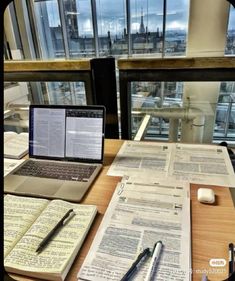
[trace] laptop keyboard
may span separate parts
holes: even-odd
[[[76,164],[76,165],[68,163],[60,163],[43,161],[43,162],[29,160],[22,166],[16,171],[13,173],[14,175],[31,176],[47,178],[64,180],[75,181],[80,181],[87,182],[97,166],[95,165],[90,165]]]

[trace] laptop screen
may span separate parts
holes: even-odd
[[[102,162],[103,158],[105,113],[105,108],[102,106],[78,106],[66,105],[62,106],[58,105],[30,105],[29,128],[29,153],[30,157],[66,160],[88,162]]]

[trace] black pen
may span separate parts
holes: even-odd
[[[63,217],[55,226],[47,235],[42,241],[39,245],[36,251],[36,252],[40,253],[49,242],[51,240],[52,236],[54,236],[58,229],[62,227],[68,220],[72,218],[75,214],[73,210],[74,209],[70,209],[70,210],[66,212],[66,213]]]
[[[139,255],[135,261],[131,266],[129,270],[127,272],[123,277],[121,280],[122,281],[126,281],[130,280],[130,279],[134,273],[138,270],[141,264],[146,258],[149,254],[150,256],[150,249],[148,248],[146,248],[143,252],[139,254]]]
[[[229,276],[231,276],[234,271],[234,245],[233,243],[229,243]]]

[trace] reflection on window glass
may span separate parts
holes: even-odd
[[[189,0],[181,0],[177,1],[173,0],[167,0],[166,26],[165,37],[165,48],[164,52],[166,56],[174,55],[184,55],[186,50],[186,40],[189,11]]]
[[[225,54],[230,55],[235,54],[235,7],[234,9],[232,5],[230,5],[229,21],[228,25],[227,34],[227,44],[225,50]]]
[[[64,43],[63,40],[62,31],[57,0],[52,0],[48,1],[35,1],[34,3],[35,19],[38,32],[38,38],[40,42],[40,47],[42,54],[42,58],[58,58],[65,57]]]
[[[164,108],[172,106],[178,108],[182,106],[183,82],[131,82],[131,88],[132,110],[133,108],[132,117],[132,134],[135,135],[145,114],[139,112],[139,108],[146,109],[153,109]],[[169,119],[160,117],[153,117],[152,115],[148,128],[146,137],[150,138],[163,137],[167,137],[169,128]]]
[[[48,98],[48,103],[51,104],[68,104],[85,105],[86,103],[85,86],[84,82],[47,82],[46,85],[46,94]]]
[[[221,84],[220,93],[216,110],[216,121],[215,125],[214,138],[227,137],[235,137],[235,82],[222,82]]]
[[[35,103],[40,100],[44,104],[57,104],[86,105],[87,103],[86,99],[85,84],[84,82],[32,82],[28,83],[24,82],[15,83],[15,82],[11,83],[11,87],[9,87],[9,83],[5,83],[6,87],[4,89],[4,110],[5,110],[18,105],[28,105],[30,102]]]
[[[114,0],[110,5],[110,1],[104,0],[96,0],[97,16],[98,28],[99,46],[100,50],[99,51],[101,56],[114,55],[127,54],[127,38],[126,23],[125,0]]]
[[[94,37],[92,24],[91,5],[91,1],[87,0],[63,0],[64,7],[65,19],[67,35],[69,48],[70,57],[80,57],[93,56],[95,55],[94,46]]]
[[[135,54],[158,53],[162,53],[162,38],[163,16],[163,0],[158,1],[152,0],[131,0],[131,45],[132,53]]]
[[[24,82],[13,82],[9,87],[9,83],[4,83],[4,128],[8,130],[19,131],[19,132],[28,128],[28,111],[30,103],[39,103],[36,101],[40,100],[42,104],[81,105],[87,105],[85,87],[85,82],[32,82],[28,83]]]
[[[14,131],[19,133],[28,130],[28,108],[31,101],[31,90],[29,87],[28,83],[24,82],[5,82],[4,85],[4,131]]]
[[[145,135],[145,139],[167,139],[169,136],[169,126],[170,126],[168,114],[173,109],[179,110],[175,112],[183,111],[185,108],[198,109],[209,121],[214,110],[215,116],[214,130],[213,139],[218,139],[235,138],[235,82],[221,82],[219,93],[214,91],[213,84],[211,81],[211,87],[207,89],[212,89],[213,94],[218,95],[218,102],[209,103],[206,99],[202,101],[198,100],[190,105],[185,102],[183,104],[183,97],[186,86],[184,82],[131,82],[131,102],[132,114],[131,118],[132,130],[132,136],[135,136],[145,115],[150,109],[151,118],[147,128],[147,132]],[[194,82],[190,84],[190,92],[194,87],[201,89],[203,82]],[[178,117],[179,119],[179,130],[180,128],[182,119]],[[162,109],[164,109],[164,113],[162,113]],[[196,110],[194,114],[198,114]]]

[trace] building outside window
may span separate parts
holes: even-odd
[[[235,7],[234,9],[232,5],[230,5],[230,9],[229,18],[227,34],[227,42],[225,52],[226,55],[234,55],[235,53]]]

